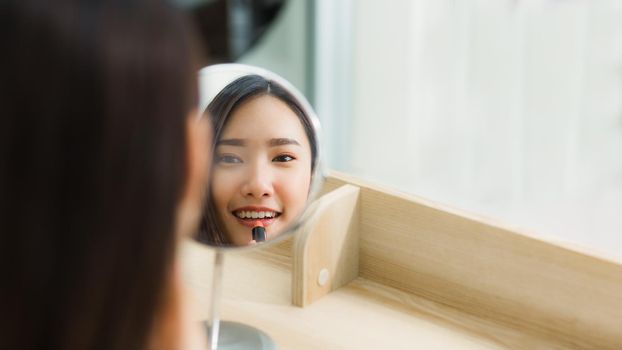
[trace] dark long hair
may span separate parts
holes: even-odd
[[[212,150],[216,152],[216,145],[231,116],[236,109],[250,99],[265,95],[269,95],[277,98],[284,102],[299,118],[310,144],[312,157],[311,174],[314,172],[318,149],[315,130],[312,122],[299,101],[286,89],[279,84],[258,75],[247,75],[237,79],[229,84],[217,94],[207,107],[204,116],[211,119],[214,132]],[[227,245],[231,244],[215,209],[211,188],[210,188],[197,240],[200,242],[212,245]]]
[[[155,320],[165,301],[177,239],[174,230],[176,206],[182,195],[186,172],[186,117],[197,102],[195,74],[197,55],[193,44],[192,31],[184,16],[164,1],[146,0],[57,1],[3,0],[0,5],[0,51],[3,57],[0,69],[0,277],[0,349],[146,349]]]

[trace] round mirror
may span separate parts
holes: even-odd
[[[209,187],[197,241],[215,247],[245,247],[277,241],[294,231],[309,214],[310,203],[321,186],[322,178],[319,157],[319,121],[307,100],[292,84],[276,74],[260,68],[241,64],[222,64],[205,67],[199,74],[202,117],[210,119],[213,129],[212,162]]]

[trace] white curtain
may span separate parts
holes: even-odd
[[[339,133],[329,131],[329,152],[340,156],[330,158],[331,166],[395,188],[487,216],[545,237],[572,242],[622,259],[622,1],[604,0],[391,0],[361,0],[347,2],[352,12],[344,22],[319,10],[316,16],[319,22],[327,15],[334,27],[345,26],[352,35],[341,44],[319,32],[316,38],[320,57],[331,57],[330,52],[347,46],[351,49],[348,63],[335,62],[343,73],[333,78],[322,73],[330,63],[325,61],[318,66],[317,99],[320,116],[330,125],[339,125]],[[346,109],[342,100],[334,108],[322,103],[340,96],[349,103]],[[336,92],[326,86],[342,86],[346,77],[348,88]]]

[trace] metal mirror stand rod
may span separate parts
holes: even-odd
[[[217,249],[215,253],[214,262],[212,286],[212,291],[210,303],[210,314],[208,328],[209,342],[211,350],[217,350],[220,321],[220,300],[222,292],[222,275],[224,255],[223,251],[221,249]]]

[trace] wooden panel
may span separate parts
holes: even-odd
[[[553,342],[568,347],[603,349],[622,349],[622,266],[618,263],[565,248],[488,223],[484,220],[420,199],[370,185],[342,174],[332,173],[327,180],[325,188],[334,188],[347,183],[360,186],[360,276],[425,298],[485,319],[489,319],[537,338],[549,339]]]
[[[359,222],[358,209],[359,188],[351,185],[345,185],[322,196],[314,205],[316,209],[313,219],[303,225],[294,239],[293,254],[292,298],[294,306],[307,306],[327,294],[345,285],[358,276],[359,264],[358,254],[359,250],[358,243]]]
[[[290,288],[291,270],[280,251],[272,246],[266,249],[229,254],[225,256],[223,295],[221,308],[223,320],[241,322],[258,328],[269,334],[277,343],[280,349],[409,349],[414,348],[430,350],[458,349],[463,350],[498,350],[510,348],[517,349],[516,344],[522,344],[525,349],[553,348],[554,344],[526,338],[520,333],[484,320],[479,320],[458,311],[365,279],[358,278],[348,285],[326,296],[309,307],[303,308],[292,306]],[[213,251],[193,242],[186,242],[182,247],[184,280],[194,296],[188,302],[192,304],[197,320],[204,320],[208,317]]]

